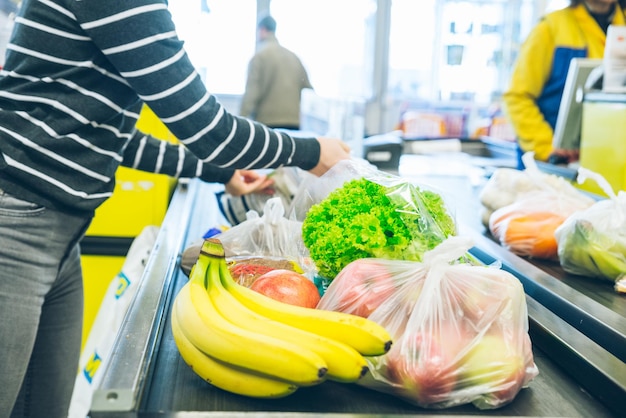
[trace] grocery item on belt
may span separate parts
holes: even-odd
[[[374,258],[357,260],[348,265],[330,284],[317,308],[365,316],[383,326],[392,334],[394,342],[390,351],[384,356],[368,359],[370,373],[356,383],[372,389],[394,395],[425,408],[442,409],[470,403],[480,409],[495,409],[510,403],[531,381],[539,372],[534,362],[528,330],[528,318],[525,294],[520,281],[498,265],[488,266],[476,264],[465,256],[473,244],[470,238],[454,235],[423,255],[423,261],[391,260]]]
[[[596,181],[609,198],[597,202],[586,210],[578,212],[567,219],[555,232],[555,236],[558,243],[558,256],[563,270],[573,274],[615,282],[615,291],[626,293],[626,192],[620,190],[616,195],[606,180],[598,174],[580,167],[578,178],[580,184],[589,178]]]
[[[522,170],[504,167],[496,169],[484,186],[479,195],[481,206],[481,221],[485,226],[489,226],[489,218],[494,211],[508,205],[512,204],[519,199],[523,198],[525,194],[540,191],[550,192],[568,196],[581,203],[591,205],[595,200],[579,190],[563,177],[552,174],[541,172],[535,161],[533,152],[527,152],[522,158],[526,168]]]
[[[280,398],[294,393],[299,387],[316,385],[328,380],[351,384],[362,378],[368,371],[365,357],[376,357],[388,352],[392,344],[391,337],[385,328],[368,319],[349,314],[308,308],[278,301],[235,282],[228,269],[224,248],[216,238],[204,240],[198,259],[191,272],[190,278],[176,294],[171,312],[171,328],[175,343],[181,356],[194,372],[210,385],[239,395],[257,398]]]
[[[302,239],[321,276],[331,280],[351,262],[361,258],[374,257],[392,259],[420,260],[423,253],[433,248],[449,236],[456,234],[456,223],[441,194],[433,190],[413,184],[408,180],[376,170],[364,170],[362,175],[346,181],[328,194],[324,199],[310,207],[302,224]]]

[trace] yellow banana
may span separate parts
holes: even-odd
[[[591,243],[585,248],[597,268],[598,276],[605,278],[612,281],[616,280],[622,274],[626,273],[626,264],[623,259],[626,259],[626,253],[622,255],[609,251],[605,248],[600,248],[593,243]]]
[[[244,305],[256,312],[271,319],[320,335],[339,341],[351,346],[364,356],[375,356],[384,354],[390,349],[392,342],[391,336],[386,329],[373,321],[362,317],[345,313],[308,308],[283,303],[268,297],[236,283],[230,274],[222,274],[221,277],[223,286]],[[204,243],[200,254],[224,257],[223,247],[219,241],[214,239],[208,239]]]
[[[216,310],[204,286],[205,275],[219,275],[219,264],[210,262],[207,256],[200,255],[193,276],[182,288],[176,298],[181,298],[175,305],[179,321],[185,334],[192,344],[206,354],[233,366],[253,371],[302,386],[318,384],[324,380],[327,369],[327,365],[319,355],[301,346],[259,333],[246,330],[232,324]]]
[[[626,247],[621,231],[602,232],[594,228],[590,232],[590,237],[588,241],[588,249],[598,268],[603,276],[608,279],[615,280],[620,276],[626,272]]]
[[[622,274],[626,273],[626,250],[617,234],[610,236],[598,232],[589,221],[577,220],[574,225],[570,235],[559,248],[559,259],[564,270],[571,273],[615,280]]]
[[[560,263],[564,270],[570,273],[574,274],[596,276],[600,275],[598,268],[590,254],[587,250],[588,244],[588,230],[582,226],[578,221],[573,226],[573,228],[567,237],[559,243],[558,254]]]
[[[194,346],[185,335],[178,321],[177,308],[172,308],[171,323],[173,338],[182,358],[192,369],[199,376],[212,385],[226,391],[241,395],[258,398],[280,398],[291,394],[297,390],[298,386],[289,382],[273,379],[269,377],[235,368],[225,363],[208,356]]]
[[[230,274],[225,258],[215,258],[214,262],[220,265],[220,277],[213,275],[208,275],[207,291],[218,312],[220,313],[235,325],[248,330],[260,332],[266,335],[274,336],[285,341],[301,345],[318,354],[328,364],[327,377],[332,380],[348,383],[355,382],[365,375],[368,370],[367,362],[363,356],[351,346],[329,338],[316,334],[270,319],[255,312],[243,305],[223,287],[220,279],[222,275]]]

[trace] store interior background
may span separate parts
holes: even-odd
[[[502,122],[499,98],[506,87],[519,46],[542,13],[568,5],[566,0],[246,0],[169,0],[169,6],[187,50],[209,88],[231,112],[237,113],[244,88],[248,61],[254,53],[256,42],[255,24],[259,15],[270,12],[278,22],[277,37],[282,44],[297,53],[305,64],[315,89],[315,98],[305,97],[303,105],[306,119],[310,100],[340,101],[361,104],[354,111],[362,115],[364,136],[382,134],[398,128],[403,114],[409,109],[431,117],[440,115],[442,120],[423,124],[413,134],[420,136],[450,136],[473,137],[482,133],[511,140],[510,130],[495,128],[489,133],[490,125]],[[12,13],[20,0],[0,0],[0,67],[12,25]],[[329,134],[342,135],[342,131]]]
[[[181,38],[186,40],[187,50],[200,71],[210,91],[217,95],[229,110],[236,114],[244,87],[248,60],[254,54],[257,17],[269,11],[278,21],[277,36],[282,44],[299,55],[307,68],[317,97],[305,96],[303,103],[303,129],[312,128],[308,113],[314,113],[310,99],[364,104],[351,110],[363,114],[364,136],[381,134],[397,129],[404,112],[415,111],[430,118],[419,123],[409,135],[468,137],[487,134],[504,139],[512,139],[501,114],[500,97],[507,84],[519,46],[543,13],[568,5],[568,0],[264,0],[207,0],[193,1],[173,0],[169,2]],[[330,134],[349,135],[345,130],[330,128]]]

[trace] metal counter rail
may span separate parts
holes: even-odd
[[[608,282],[600,282],[594,279],[586,278],[579,279],[598,284],[595,288],[605,293],[605,298],[609,299],[609,308],[589,294],[574,288],[563,281],[564,272],[560,269],[553,266],[547,272],[546,264],[538,263],[542,268],[510,252],[484,234],[470,229],[463,229],[461,233],[471,235],[475,242],[476,247],[472,250],[473,254],[483,262],[489,264],[496,260],[502,261],[504,269],[511,272],[522,282],[526,293],[551,310],[570,324],[624,362],[626,362],[626,297],[615,292]]]
[[[555,361],[556,357],[571,358],[566,347],[590,343],[587,336],[570,332],[571,325],[529,297],[530,330],[536,363],[541,373],[510,404],[495,410],[480,410],[470,405],[440,410],[423,409],[405,402],[396,397],[364,388],[358,385],[329,382],[299,390],[286,398],[270,400],[242,397],[214,388],[197,376],[179,355],[169,329],[169,312],[171,299],[188,279],[179,268],[180,255],[183,249],[209,228],[215,226],[217,206],[212,190],[202,183],[193,181],[188,185],[180,185],[175,193],[135,300],[119,334],[111,363],[105,372],[106,376],[95,394],[90,418],[131,417],[259,418],[264,417],[299,418],[323,416],[327,418],[398,418],[424,415],[435,416],[477,416],[593,417],[598,418],[615,416],[603,399],[591,395],[571,376],[570,366],[589,373],[598,369],[592,361],[602,357],[601,351],[595,359],[583,356],[581,362],[574,362],[569,366]],[[547,342],[538,347],[534,340]],[[566,341],[562,344],[562,333],[566,333]]]
[[[112,358],[105,371],[102,382],[94,392],[91,409],[93,414],[104,411],[118,412],[123,411],[136,411],[146,383],[146,375],[155,352],[155,348],[162,332],[160,328],[171,287],[171,280],[178,267],[178,255],[186,237],[189,220],[197,193],[193,185],[190,190],[186,182],[181,181],[174,194],[143,275],[136,295],[118,334],[112,354]]]

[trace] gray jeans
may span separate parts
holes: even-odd
[[[79,360],[82,331],[83,289],[79,247],[78,243],[89,224],[89,219],[65,214],[23,201],[0,190],[0,417],[33,417],[66,418],[71,397]]]

